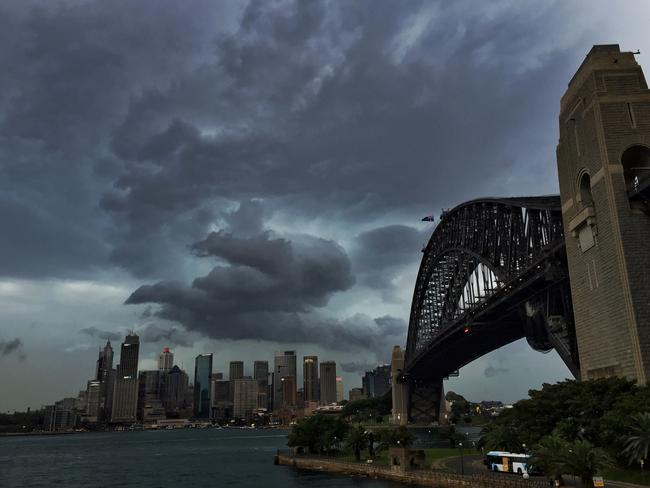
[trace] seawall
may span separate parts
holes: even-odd
[[[379,478],[407,484],[443,488],[549,488],[546,483],[535,480],[525,480],[519,477],[487,474],[483,475],[464,475],[426,470],[401,470],[397,467],[378,466],[371,464],[356,463],[313,457],[293,456],[278,454],[275,458],[276,464],[292,467],[298,469],[325,471],[339,474],[361,476],[366,476],[372,478]]]

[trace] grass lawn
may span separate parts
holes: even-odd
[[[610,468],[603,471],[603,477],[606,479],[650,486],[650,473],[647,472],[643,473],[639,470],[635,470],[618,468]]]

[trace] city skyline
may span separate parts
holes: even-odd
[[[0,47],[8,69],[0,84],[0,220],[6,228],[0,243],[0,366],[11,372],[1,382],[0,411],[34,409],[72,395],[95,380],[97,353],[110,340],[114,348],[113,367],[119,362],[119,345],[129,330],[140,336],[137,371],[156,370],[162,347],[171,347],[175,362],[192,377],[197,354],[213,353],[227,376],[230,361],[244,360],[247,377],[254,360],[267,360],[273,370],[273,351],[297,351],[294,390],[302,386],[302,354],[335,361],[348,391],[364,372],[389,361],[393,345],[404,346],[414,284],[423,248],[443,209],[480,196],[559,193],[555,153],[560,95],[591,45],[617,41],[623,50],[642,51],[637,60],[647,71],[650,46],[642,19],[648,4],[626,1],[614,19],[606,2],[530,4],[440,5],[432,2],[339,4],[290,2],[282,5],[264,2],[144,1],[120,9],[99,1],[5,1],[0,8],[0,26],[14,41]],[[571,376],[555,352],[537,354],[522,339],[470,364],[444,386],[474,400],[495,399],[511,402],[527,395],[527,390]],[[93,384],[93,398],[105,394]]]

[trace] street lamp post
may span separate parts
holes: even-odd
[[[460,449],[461,467],[461,475],[464,475],[464,467],[463,448],[463,443],[461,442],[460,441],[458,445]]]

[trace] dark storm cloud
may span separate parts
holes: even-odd
[[[193,345],[193,341],[188,338],[188,332],[177,327],[165,327],[155,324],[148,324],[134,331],[139,335],[141,342],[149,343],[152,342],[163,342],[169,345],[175,345],[189,347]]]
[[[404,335],[406,325],[401,320],[388,316],[373,318],[359,314],[344,320],[337,320],[320,315],[317,310],[326,306],[333,293],[347,290],[354,282],[350,262],[344,250],[333,242],[307,235],[277,236],[268,231],[246,238],[239,238],[221,231],[211,233],[207,238],[194,244],[191,248],[197,256],[216,258],[222,262],[207,275],[195,279],[191,286],[176,282],[164,282],[141,286],[127,299],[126,304],[156,303],[161,307],[153,315],[183,324],[189,331],[196,331],[216,339],[249,339],[293,343],[311,343],[338,350],[386,350],[386,344]]]
[[[429,225],[419,229],[403,225],[390,225],[363,232],[355,238],[353,258],[354,268],[359,275],[361,283],[370,288],[379,290],[385,300],[391,300],[397,290],[393,281],[406,265],[414,265],[422,258],[421,250],[428,240],[433,230],[433,226]]]
[[[7,68],[0,83],[0,194],[12,204],[0,206],[0,218],[15,228],[0,261],[3,274],[56,276],[90,274],[98,267],[120,266],[139,277],[173,277],[183,273],[182,252],[187,243],[200,239],[220,217],[233,233],[250,235],[261,230],[253,208],[263,198],[265,210],[299,219],[328,219],[343,227],[386,215],[420,217],[424,212],[482,193],[482,188],[511,193],[502,183],[504,170],[512,176],[544,173],[538,149],[551,160],[554,135],[535,122],[555,111],[557,96],[545,87],[564,87],[566,55],[548,45],[549,27],[566,13],[561,3],[528,13],[525,9],[497,16],[440,2],[251,2],[245,4],[165,1],[46,3],[33,11],[10,2],[1,6],[0,31],[6,40],[0,49]],[[229,221],[225,216],[240,201],[239,220]],[[43,222],[56,223],[56,237]]]
[[[81,328],[79,332],[99,339],[106,340],[117,341],[124,337],[124,334],[99,329],[93,326],[94,327]]]
[[[376,365],[375,363],[355,362],[341,362],[340,365],[341,369],[345,372],[362,374],[373,369]]]
[[[7,341],[0,341],[0,357],[4,357],[14,353],[18,355],[18,357],[21,361],[26,359],[26,356],[24,352],[24,345],[21,339],[17,338]]]

